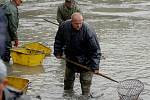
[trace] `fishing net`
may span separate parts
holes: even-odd
[[[141,81],[134,79],[129,79],[119,82],[119,86],[117,88],[118,93],[120,100],[138,100],[138,98],[140,94],[143,90],[144,89],[144,85]]]

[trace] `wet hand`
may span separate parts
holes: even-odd
[[[14,46],[17,47],[18,47],[19,41],[17,40],[14,41]]]
[[[13,42],[12,40],[12,44],[14,47],[18,47],[19,42],[17,41],[19,40],[14,40]]]
[[[99,70],[94,70],[94,73],[97,73],[95,74],[99,73]]]
[[[57,59],[61,59],[63,57],[59,55],[56,56]]]

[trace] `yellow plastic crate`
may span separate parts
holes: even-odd
[[[22,46],[28,49],[40,51],[44,53],[46,54],[44,55],[50,55],[52,50],[49,48],[40,43],[36,42],[32,42],[34,43],[29,43]]]
[[[46,55],[40,52],[41,51],[30,50],[23,48],[14,48],[16,49],[11,49],[11,55],[13,62],[14,63],[15,63],[28,66],[34,66],[41,65],[43,60],[45,56]]]
[[[29,81],[30,80],[22,78],[11,76],[9,76],[7,77],[8,81],[8,88],[12,87],[11,88],[11,89],[17,91],[17,92],[21,92],[26,93],[27,89],[28,89]]]

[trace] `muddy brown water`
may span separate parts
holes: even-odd
[[[100,68],[105,74],[119,81],[127,79],[139,79],[144,83],[145,87],[144,91],[141,93],[140,98],[144,100],[149,100],[150,98],[150,49],[150,0],[81,0],[77,1],[84,14],[85,20],[87,22],[92,26],[93,26],[97,33],[99,41],[101,46],[102,52],[106,58],[105,60],[101,60]],[[26,78],[32,82],[29,87],[27,94],[31,96],[33,100],[38,100],[35,96],[40,95],[43,100],[83,100],[81,96],[81,92],[78,75],[76,77],[74,89],[76,94],[71,97],[63,97],[63,80],[65,62],[57,59],[51,53],[51,56],[45,58],[42,65],[32,68],[24,66],[16,65],[16,64],[11,66],[9,74]],[[22,45],[29,42],[33,42],[37,41],[42,43],[53,49],[54,38],[57,30],[57,26],[53,24],[44,21],[42,18],[50,18],[48,19],[56,23],[56,12],[58,4],[62,3],[62,0],[27,0],[23,5],[19,7],[20,15],[20,20],[18,32],[19,35],[20,45]],[[116,88],[117,84],[111,81],[106,79],[99,76],[94,75],[91,91],[94,97],[90,100],[119,100]]]

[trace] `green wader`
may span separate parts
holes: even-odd
[[[74,82],[75,78],[75,73],[78,72],[80,73],[80,81],[81,85],[82,95],[86,95],[89,96],[90,94],[90,90],[93,74],[91,72],[84,70],[81,68],[82,69],[80,72],[80,67],[70,63],[68,63],[67,62],[65,71],[64,86],[64,90],[68,90],[71,91],[69,90],[73,91]]]

